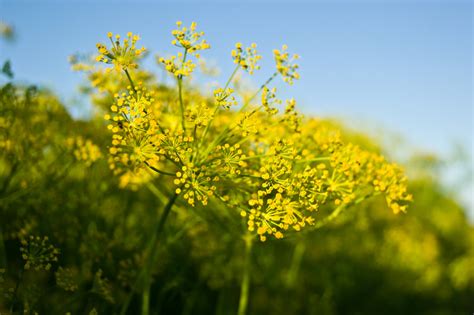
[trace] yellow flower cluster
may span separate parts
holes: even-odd
[[[65,268],[59,267],[55,274],[56,279],[56,283],[58,286],[66,291],[68,291],[72,292],[76,291],[79,287],[75,278],[76,276],[77,278],[77,271],[70,268]]]
[[[190,26],[186,27],[182,26],[182,22],[178,21],[176,24],[178,29],[172,31],[172,35],[176,38],[172,42],[173,45],[184,48],[188,52],[195,55],[198,59],[200,55],[196,53],[196,51],[209,49],[210,47],[206,40],[200,38],[204,35],[204,32],[196,32],[197,22],[192,22]]]
[[[12,140],[8,137],[5,136],[8,130],[11,123],[4,117],[0,117],[0,148],[6,152],[11,151],[13,148]]]
[[[213,112],[209,106],[204,102],[200,102],[202,103],[194,103],[190,104],[188,108],[186,109],[185,116],[187,121],[192,123],[197,127],[199,127],[206,126],[213,117]]]
[[[29,236],[31,237],[22,240],[20,249],[22,257],[25,262],[24,268],[27,270],[29,269],[40,270],[48,270],[52,267],[52,263],[57,262],[58,260],[59,250],[50,243],[48,237],[44,237],[42,238],[38,236]]]
[[[299,79],[299,74],[297,71],[300,66],[294,62],[300,57],[295,53],[290,59],[289,53],[287,51],[287,45],[283,45],[281,51],[277,49],[273,50],[274,57],[276,64],[277,70],[281,75],[283,77],[284,81],[290,84],[290,85],[294,83],[292,82]]]
[[[235,64],[237,64],[250,74],[253,74],[254,71],[260,69],[260,66],[257,64],[261,57],[256,50],[257,46],[254,42],[248,48],[243,48],[242,43],[237,43],[234,50],[230,51]]]
[[[217,168],[221,168],[230,175],[241,174],[242,169],[243,169],[247,166],[246,157],[241,148],[239,144],[231,145],[227,143],[223,145],[218,145],[216,148],[216,158],[213,162],[213,166]]]
[[[387,203],[394,213],[405,212],[407,208],[407,204],[412,200],[412,196],[408,194],[406,185],[408,180],[399,166],[393,163],[384,163],[376,170],[373,182],[374,189],[385,194]]]
[[[91,140],[79,136],[77,137],[72,137],[67,139],[66,142],[67,147],[72,150],[73,155],[78,161],[82,161],[88,166],[89,166],[96,161],[102,156],[101,152],[98,146],[94,144]]]
[[[183,53],[178,53],[177,56],[172,56],[167,59],[163,57],[159,58],[159,62],[163,64],[166,70],[172,74],[177,77],[188,76],[193,72],[196,66],[191,60],[185,60]]]
[[[98,43],[97,47],[99,54],[96,58],[97,61],[102,62],[109,64],[113,64],[116,70],[125,70],[137,67],[137,59],[147,50],[143,47],[138,49],[136,46],[137,41],[140,39],[138,35],[133,35],[131,32],[127,33],[127,38],[123,40],[123,44],[120,39],[120,35],[113,35],[110,31],[107,36],[110,40],[112,45],[109,50],[104,44]]]
[[[184,48],[185,52],[168,60],[161,59],[167,70],[177,77],[177,94],[163,92],[163,87],[150,84],[135,84],[128,73],[129,86],[127,92],[117,93],[106,119],[110,121],[108,128],[113,132],[109,156],[110,167],[121,177],[121,184],[135,186],[159,176],[163,187],[169,186],[191,206],[200,207],[213,203],[211,209],[225,207],[221,214],[234,212],[236,219],[244,217],[248,232],[257,235],[263,242],[270,237],[279,238],[324,222],[326,217],[334,218],[342,209],[382,193],[393,212],[404,211],[411,197],[406,190],[406,179],[398,166],[387,162],[380,155],[345,142],[335,128],[325,125],[314,119],[305,119],[297,112],[295,99],[288,99],[280,114],[278,107],[282,102],[278,99],[276,89],[268,85],[279,72],[289,84],[299,78],[294,55],[291,59],[284,45],[282,51],[275,51],[277,70],[255,95],[245,99],[238,110],[227,110],[240,105],[231,86],[236,72],[241,69],[250,73],[259,68],[256,62],[260,59],[255,44],[245,49],[238,43],[232,55],[237,67],[223,88],[214,89],[211,98],[187,85],[183,86],[183,78],[191,75],[195,65],[186,60],[187,51],[207,49],[201,40],[202,33],[197,33],[193,23],[190,28],[183,28],[173,31],[175,45]],[[261,97],[261,104],[254,104],[253,99],[256,95]]]
[[[202,202],[202,205],[207,205],[209,197],[211,197],[216,189],[215,182],[220,181],[217,176],[213,177],[208,171],[208,169],[205,165],[197,166],[192,163],[189,163],[182,167],[181,170],[176,173],[176,178],[173,182],[179,187],[175,189],[177,194],[183,193],[183,198],[192,206],[194,206],[196,201]]]
[[[298,132],[300,127],[301,115],[295,110],[296,104],[296,100],[292,98],[286,101],[285,111],[283,116],[282,121],[286,123],[290,129],[296,131],[294,132]]]
[[[278,109],[274,106],[281,104],[280,100],[276,98],[276,88],[269,89],[268,87],[264,87],[261,98],[262,100],[262,105],[267,113],[271,115],[274,115],[278,113]]]
[[[127,168],[137,171],[145,165],[149,165],[153,166],[159,163],[160,158],[156,150],[156,143],[160,141],[158,133],[159,127],[153,117],[153,111],[152,104],[154,101],[152,94],[147,92],[145,88],[138,86],[134,91],[130,86],[128,93],[116,94],[115,102],[110,108],[111,114],[106,114],[104,118],[110,122],[107,127],[113,133],[112,138],[112,145],[109,149],[109,161],[111,169],[120,175],[123,171],[123,168]]]
[[[218,89],[215,89],[213,94],[214,94],[215,103],[218,107],[222,107],[228,109],[232,106],[236,106],[238,103],[236,99],[233,95],[234,91],[232,88],[226,88],[225,90],[221,88],[216,88]]]

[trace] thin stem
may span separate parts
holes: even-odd
[[[134,98],[137,99],[137,91],[135,87],[134,83],[128,71],[129,70],[124,69],[124,71],[134,92]],[[164,135],[165,133],[165,131],[159,123],[157,121],[157,125],[160,130]]]
[[[250,103],[270,82],[278,75],[278,72],[274,72],[265,83],[260,86],[259,90],[256,91],[245,103],[242,107],[239,112],[242,112]]]
[[[178,85],[179,100],[181,115],[181,124],[184,132],[186,129],[185,125],[184,106],[182,94],[182,77],[178,77],[177,79]]]
[[[293,287],[296,282],[302,259],[304,253],[306,248],[305,242],[301,240],[297,244],[294,250],[290,267],[287,276],[286,283],[289,288]]]
[[[137,91],[135,87],[134,83],[127,69],[124,69],[124,71],[128,79],[133,90],[136,95]]]
[[[7,259],[6,253],[3,236],[3,231],[1,227],[0,228],[0,269],[6,269],[6,265]]]
[[[224,87],[224,90],[226,90],[230,84],[235,75],[239,69],[240,68],[240,64],[238,64],[234,70],[231,75],[228,79]]]
[[[269,77],[265,83],[261,85],[261,86],[244,104],[240,109],[238,112],[239,113],[243,112],[250,103],[264,88],[266,86],[278,75],[278,72],[275,72]],[[227,126],[217,137],[211,144],[208,148],[204,155],[205,157],[214,147],[214,146],[218,144],[226,135],[226,133],[236,127],[233,127]],[[253,115],[256,112],[262,108],[264,106],[260,106],[252,112],[249,116]]]
[[[253,239],[251,235],[247,234],[244,239],[245,243],[244,262],[243,276],[242,278],[240,294],[239,305],[237,315],[245,315],[247,310],[250,282],[250,271],[251,259],[252,243]]]
[[[15,286],[12,299],[10,310],[10,314],[11,312],[13,315],[13,311],[18,298],[18,291],[20,286],[23,279],[24,270],[24,266],[22,266],[21,270],[20,268],[18,279]]]
[[[312,226],[311,230],[315,230],[320,228],[324,226],[335,219],[342,211],[346,206],[345,204],[342,204],[335,208],[335,209],[332,213],[323,219],[319,221],[313,226]]]
[[[151,270],[156,260],[156,256],[157,248],[159,243],[158,241],[163,231],[165,223],[178,196],[175,192],[169,199],[163,210],[154,235],[151,240],[149,244],[149,252],[148,250],[149,257],[144,269],[142,269],[148,273],[142,276],[148,276],[148,279],[144,279],[145,283],[144,288],[142,294],[142,304],[141,315],[149,315],[150,297],[150,291],[152,282],[151,279]]]
[[[335,219],[349,204],[342,204],[335,208],[333,212],[323,219],[319,221],[309,229],[306,231],[313,231],[323,227]],[[380,192],[378,192],[371,195],[366,195],[362,196],[355,200],[352,204],[355,205],[359,204],[365,200],[370,197],[374,197],[380,194]]]
[[[183,92],[182,85],[183,76],[181,75],[180,74],[177,78],[178,88],[179,100],[181,115],[181,122],[184,133],[186,130],[185,124],[184,107],[182,92]],[[186,48],[184,51],[183,59],[182,63],[181,68],[183,68],[187,57],[187,53],[188,51]]]
[[[219,106],[216,106],[212,117],[208,124],[206,126],[201,138],[200,143],[199,141],[198,149],[200,148],[212,124],[214,120],[215,115],[216,115],[219,108]],[[240,67],[239,63],[235,68],[231,75],[228,79],[223,89],[225,93],[225,91],[228,87],[232,81],[235,75],[240,68]]]
[[[173,176],[176,174],[172,173],[171,173],[164,171],[158,169],[153,166],[152,166],[147,162],[145,161],[144,163],[152,170],[160,174],[169,176]]]
[[[145,289],[142,295],[142,315],[145,314],[149,314],[150,298],[150,288],[146,289]]]

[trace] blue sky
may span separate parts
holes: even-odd
[[[255,78],[256,84],[272,71],[271,49],[284,43],[301,55],[301,80],[292,87],[287,87],[282,83],[277,84],[285,97],[294,96],[305,113],[317,115],[342,117],[351,124],[364,128],[379,126],[403,136],[417,149],[448,155],[454,143],[459,143],[472,153],[472,2],[446,1],[317,1],[312,2],[280,1],[198,2],[106,1],[40,1],[0,0],[0,19],[14,25],[18,35],[14,43],[0,43],[0,60],[11,59],[18,79],[51,87],[58,91],[65,101],[77,96],[76,86],[82,79],[79,74],[71,72],[66,57],[75,52],[94,52],[96,42],[105,40],[105,34],[109,31],[125,34],[128,30],[140,34],[144,45],[153,52],[172,53],[170,32],[176,20],[197,21],[213,48],[203,55],[217,62],[225,78],[233,69],[229,54],[235,42],[257,43],[263,56],[262,70]]]

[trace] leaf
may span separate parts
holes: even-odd
[[[14,75],[12,71],[11,64],[12,63],[8,60],[3,64],[1,72],[5,75],[10,79],[13,79]]]

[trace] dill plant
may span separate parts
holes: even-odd
[[[278,239],[266,233],[266,242],[260,242],[257,230],[247,238],[248,218],[249,204],[244,218],[240,208],[230,208],[228,203],[240,198],[246,182],[238,185],[227,179],[230,188],[227,201],[210,196],[205,207],[197,200],[194,207],[178,195],[160,235],[155,237],[160,213],[177,187],[174,183],[175,176],[159,174],[146,167],[128,170],[124,165],[122,171],[112,177],[106,159],[110,156],[111,140],[101,115],[112,116],[110,107],[115,101],[114,94],[126,91],[130,83],[125,73],[80,62],[77,56],[73,68],[87,72],[90,82],[81,89],[90,95],[98,113],[86,121],[73,120],[68,114],[65,106],[49,91],[7,81],[0,90],[1,127],[0,182],[4,188],[0,195],[0,313],[77,314],[118,314],[125,308],[128,314],[140,313],[140,297],[148,280],[152,285],[150,292],[150,313],[169,314],[233,314],[245,273],[242,301],[248,301],[248,314],[310,314],[317,310],[320,314],[355,313],[417,314],[424,311],[451,314],[466,312],[470,307],[474,288],[472,266],[474,230],[463,214],[463,208],[441,187],[436,174],[439,164],[434,157],[415,157],[415,164],[407,163],[410,189],[416,197],[407,216],[393,216],[386,208],[394,205],[388,179],[397,167],[380,158],[382,149],[370,139],[327,119],[305,118],[300,121],[292,101],[287,109],[272,86],[265,86],[248,107],[249,111],[261,105],[256,124],[246,123],[240,137],[266,139],[261,130],[285,133],[287,125],[275,120],[287,110],[300,127],[295,142],[306,160],[320,159],[313,164],[330,173],[348,156],[360,155],[362,168],[349,179],[356,184],[347,187],[360,197],[348,203],[328,189],[328,202],[321,204],[314,214],[315,223],[296,230],[292,227],[282,232],[284,239]],[[223,86],[203,94],[188,77],[183,81],[186,127],[190,133],[193,121],[199,135],[209,124],[213,107],[219,103],[219,114],[207,131],[211,140],[224,129],[236,123],[241,106],[254,95],[255,91],[245,86],[245,71],[238,69],[227,89]],[[141,54],[135,60],[137,67],[129,68],[129,74],[159,100],[161,108],[175,108],[179,119],[177,85],[167,85],[140,66]],[[234,161],[233,157],[248,153],[244,143],[227,142],[216,145],[216,149],[230,159],[215,159],[215,166],[235,177],[242,175],[251,163],[250,159]],[[376,168],[386,164],[373,178],[362,179],[366,168]],[[150,242],[160,243],[150,264]],[[317,233],[311,233],[337,217],[337,221]],[[251,240],[249,254],[244,258],[245,244],[245,240]],[[277,122],[271,128],[261,129],[259,123]],[[3,72],[10,79],[11,65]],[[27,270],[23,251],[30,262]]]
[[[231,56],[236,66],[226,83],[205,96],[186,90],[186,80],[194,73],[201,52],[211,48],[194,22],[187,28],[179,21],[171,43],[179,49],[177,54],[168,58],[161,57],[157,60],[176,80],[176,98],[161,97],[160,87],[134,78],[149,77],[137,66],[145,48],[137,48],[138,36],[130,33],[122,42],[119,35],[108,34],[112,47],[99,43],[97,61],[112,64],[113,68],[100,72],[100,81],[107,81],[122,73],[127,83],[113,93],[113,98],[105,115],[112,138],[108,157],[110,169],[120,178],[121,185],[135,187],[146,185],[164,204],[161,216],[148,243],[146,262],[136,280],[141,288],[142,314],[148,314],[150,302],[151,270],[157,259],[156,255],[165,223],[173,207],[181,207],[197,213],[213,212],[238,228],[244,247],[244,261],[238,315],[246,314],[249,293],[252,250],[254,240],[275,240],[320,228],[335,218],[345,209],[381,193],[394,213],[404,212],[411,197],[406,188],[407,179],[398,165],[386,161],[384,157],[342,140],[339,134],[321,128],[316,120],[304,118],[296,109],[296,100],[279,101],[276,89],[271,87],[273,80],[279,76],[290,85],[299,78],[297,60],[300,56],[288,54],[287,45],[273,51],[276,69],[254,94],[242,101],[232,87],[237,72],[252,74],[261,68],[258,63],[261,58],[254,43],[247,47],[240,43],[236,44]],[[126,311],[129,303],[125,303],[122,313]],[[159,186],[153,185],[159,177]]]

